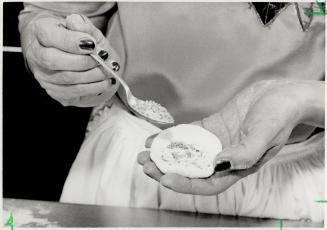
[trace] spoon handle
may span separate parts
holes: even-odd
[[[102,58],[95,54],[90,54],[90,56],[94,59],[108,72],[115,78],[119,81],[122,86],[123,86],[126,92],[127,90],[130,94],[130,92],[129,88],[125,81],[112,70],[102,59]]]

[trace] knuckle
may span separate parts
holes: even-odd
[[[34,23],[34,30],[38,39],[41,43],[41,44],[46,45],[48,44],[50,35],[48,31],[48,27],[46,26],[45,25],[44,20],[39,20]]]
[[[39,29],[40,29],[41,26],[42,28],[42,20],[40,19],[37,20],[31,23],[31,28],[35,35],[36,34],[37,34]]]
[[[45,49],[43,52],[39,53],[39,61],[43,67],[47,68],[48,69],[54,69],[55,64],[53,63],[56,63],[51,60],[52,59],[51,56],[52,56],[50,51],[49,49]]]
[[[66,18],[67,21],[72,21],[80,19],[81,16],[78,14],[75,13],[68,15]]]
[[[74,26],[75,27],[80,27],[84,25],[85,23],[85,18],[84,18],[85,16],[78,14],[75,13],[68,15],[66,18],[67,23]]]

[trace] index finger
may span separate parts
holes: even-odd
[[[212,176],[208,178],[189,178],[173,173],[167,173],[161,177],[160,181],[162,185],[176,192],[180,193],[198,195],[206,195],[204,196],[216,195],[223,192],[244,176],[239,175],[236,173],[228,173],[222,174],[216,173]]]
[[[95,39],[90,35],[86,33],[82,32],[69,30],[65,27],[64,22],[62,22],[58,19],[52,18],[41,18],[36,24],[36,34],[37,38],[41,45],[45,47],[52,48],[56,48],[61,50],[67,52],[74,54],[87,54],[92,53],[95,47]]]
[[[212,195],[217,194],[216,190],[217,190],[216,186],[212,182],[210,178],[208,179],[190,178],[182,176],[178,174],[172,173],[168,173],[161,177],[160,183],[164,186],[179,193],[189,194],[200,195]]]

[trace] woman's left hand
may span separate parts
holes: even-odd
[[[261,81],[253,84],[240,93],[232,100],[219,112],[199,122],[193,123],[202,126],[213,133],[221,140],[223,147],[223,151],[217,156],[216,161],[215,173],[210,178],[196,179],[190,179],[177,174],[163,174],[150,159],[150,151],[139,152],[138,161],[143,167],[144,171],[147,175],[160,182],[164,186],[177,192],[184,193],[202,195],[214,195],[223,192],[239,180],[259,170],[262,166],[276,155],[288,141],[292,131],[298,124],[303,123],[318,127],[324,127],[324,82],[314,81],[276,80],[269,80],[267,81]],[[150,148],[154,135],[146,141],[146,147]]]

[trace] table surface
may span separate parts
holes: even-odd
[[[280,220],[268,219],[263,219],[217,215],[170,211],[133,208],[105,206],[73,204],[54,202],[14,199],[3,199],[4,213],[3,222],[5,223],[11,212],[13,217],[15,227],[280,227]],[[323,223],[318,223],[299,221],[289,221],[283,220],[283,227],[323,227]]]

